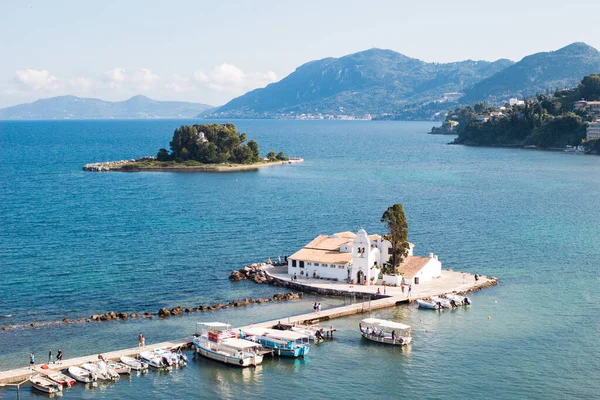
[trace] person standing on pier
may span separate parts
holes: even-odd
[[[138,346],[140,347],[144,347],[145,345],[145,339],[142,333],[140,332],[138,336],[139,342]]]
[[[321,303],[318,303],[317,306],[317,312],[320,313],[321,311]]]
[[[48,359],[48,364],[52,363],[52,358],[53,352],[52,354],[52,349],[49,350]]]
[[[404,283],[401,283],[401,290],[404,295],[404,290],[405,288]]]
[[[62,364],[62,360],[63,356],[62,350],[59,348],[57,352],[57,358],[56,356],[57,363],[58,363]]]
[[[34,353],[30,353],[30,359],[29,363],[30,365],[30,369],[33,369],[35,366],[35,357]]]
[[[413,285],[409,285],[408,290],[408,298],[411,298],[412,286]]]

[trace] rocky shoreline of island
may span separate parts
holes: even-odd
[[[258,163],[250,164],[202,164],[167,162],[158,162],[154,156],[146,156],[135,159],[93,163],[84,165],[82,170],[90,172],[232,172],[250,170],[256,170],[260,168],[271,166],[302,163],[305,159],[296,157],[283,160],[270,161],[266,160]]]

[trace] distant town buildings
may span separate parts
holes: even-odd
[[[522,100],[518,100],[517,98],[511,98],[508,100],[508,104],[511,106],[518,105],[516,106],[523,105],[526,103]]]
[[[586,134],[587,132],[587,140],[595,140],[600,139],[600,122],[596,122],[590,123],[587,127]]]
[[[600,101],[587,101],[583,99],[574,103],[573,108],[574,111],[578,111],[583,109],[594,115],[600,115]]]

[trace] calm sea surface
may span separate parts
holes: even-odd
[[[258,369],[237,370],[201,359],[192,361],[187,368],[167,374],[153,373],[93,389],[74,388],[64,393],[64,398],[320,398],[529,399],[599,398],[600,278],[600,157],[520,150],[447,146],[450,137],[425,135],[432,123],[316,121],[237,121],[237,126],[260,144],[263,153],[274,150],[307,159],[304,164],[228,174],[163,173],[85,173],[80,168],[86,163],[151,155],[168,144],[176,126],[198,121],[120,121],[0,122],[0,326],[83,317],[107,311],[157,311],[160,307],[193,306],[249,297],[271,297],[279,288],[227,280],[229,272],[246,264],[291,253],[319,234],[364,228],[370,233],[384,231],[379,219],[386,207],[399,201],[404,205],[416,254],[438,253],[444,267],[500,277],[500,285],[474,294],[471,309],[437,313],[404,306],[374,314],[413,325],[414,344],[408,349],[393,349],[363,342],[356,331],[360,316],[331,321],[339,330],[336,340],[315,346],[305,360],[268,360]],[[32,350],[42,362],[49,349],[63,348],[66,358],[137,345],[137,333],[143,331],[149,343],[188,336],[197,320],[221,320],[239,324],[284,317],[309,310],[313,296],[303,300],[159,320],[74,324],[0,331],[0,370],[26,365]],[[342,304],[344,299],[318,298],[327,308]],[[0,398],[16,398],[15,390],[0,391]],[[41,398],[27,387],[20,398]]]

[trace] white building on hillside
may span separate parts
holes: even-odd
[[[361,284],[378,282],[380,278],[381,266],[389,262],[391,243],[379,235],[368,235],[364,229],[360,229],[356,234],[349,232],[341,232],[330,236],[320,235],[294,254],[288,257],[288,274],[300,277],[335,279],[339,281],[344,281]],[[406,283],[418,283],[441,276],[441,263],[431,252],[430,257],[421,257],[413,256],[413,244],[409,243],[408,255],[400,267],[400,272],[403,276]],[[394,284],[392,277],[385,277],[386,283]]]

